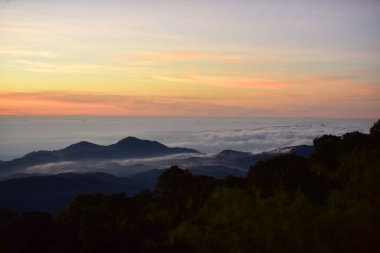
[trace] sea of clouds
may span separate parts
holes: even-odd
[[[0,118],[0,160],[8,160],[19,157],[34,150],[52,150],[61,149],[69,145],[83,140],[104,145],[112,144],[128,136],[133,136],[143,139],[155,140],[169,146],[193,148],[205,153],[214,154],[229,149],[252,152],[256,153],[299,144],[311,144],[315,138],[325,134],[341,135],[347,132],[356,131],[367,133],[375,120],[319,119],[280,119],[258,118],[234,118],[176,117],[49,117],[4,117]]]

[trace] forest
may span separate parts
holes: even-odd
[[[245,178],[229,176],[221,179],[192,174],[188,171],[175,166],[168,168],[159,178],[153,191],[145,190],[133,196],[122,194],[81,194],[55,216],[42,212],[17,213],[9,209],[0,209],[0,253],[33,252],[45,253],[56,252],[68,253],[73,252],[89,253],[106,252],[233,252],[241,253],[250,252],[313,252],[317,253],[330,252],[379,252],[380,244],[378,237],[380,233],[380,119],[370,129],[369,134],[354,132],[347,133],[342,136],[325,135],[313,140],[313,153],[307,158],[289,154],[281,155],[268,160],[262,161],[251,167]]]

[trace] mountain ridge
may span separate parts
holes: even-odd
[[[196,154],[202,154],[198,150],[186,148],[174,147],[170,147],[155,141],[145,140],[134,137],[127,137],[115,143],[108,145],[100,145],[85,141],[72,144],[62,149],[49,151],[43,150],[35,151],[28,153],[22,157],[0,163],[0,177],[12,173],[14,173],[24,168],[37,165],[67,161],[96,160],[124,159],[137,158],[146,158],[187,153]]]
[[[66,205],[77,195],[81,193],[92,193],[101,192],[110,194],[115,193],[125,193],[132,195],[140,191],[142,188],[138,181],[127,178],[119,177],[110,174],[96,172],[92,173],[64,173],[53,175],[34,175],[27,177],[15,178],[0,182],[0,208],[11,208],[17,211],[35,211],[37,210],[55,213]]]
[[[75,163],[69,162],[63,167],[58,167],[55,174],[44,170],[39,173],[28,170],[16,170],[15,173],[0,177],[0,207],[10,207],[19,211],[26,211],[41,210],[53,213],[62,208],[76,195],[82,193],[91,193],[100,192],[109,194],[122,192],[132,195],[144,189],[152,190],[159,176],[165,171],[162,166],[166,168],[177,163],[195,175],[203,175],[220,179],[226,176],[244,177],[247,172],[246,168],[258,162],[286,153],[299,153],[305,155],[312,150],[312,146],[302,145],[279,149],[271,152],[265,152],[257,154],[232,150],[225,150],[217,154],[200,156],[196,151],[191,157],[183,156],[171,158],[166,156],[162,159],[159,155],[158,159],[142,159],[127,166],[114,160],[105,162],[101,159],[87,162],[80,161]],[[83,154],[84,150],[90,152],[101,152],[111,146],[111,149],[131,146],[134,142],[142,146],[136,149],[142,151],[146,145],[166,151],[172,151],[176,154],[192,149],[178,148],[170,148],[160,143],[128,137],[114,144],[107,146],[103,146],[84,141],[73,144],[63,149],[54,151],[37,151],[29,153],[22,158],[16,159],[10,163],[22,162],[19,166],[28,166],[27,161],[35,162],[42,158],[55,164],[67,163],[61,161],[55,163],[56,154],[62,154],[60,158],[65,159],[62,153],[69,154]],[[83,166],[89,166],[89,171],[83,170]],[[51,166],[47,164],[42,166]],[[156,154],[163,154],[158,152]]]

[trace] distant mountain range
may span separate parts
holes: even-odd
[[[163,156],[188,153],[189,154],[200,154],[198,150],[175,147],[171,148],[155,141],[143,140],[133,137],[127,137],[114,144],[113,144],[107,146],[99,145],[84,141],[71,145],[61,150],[47,151],[37,151],[29,153],[22,157],[9,161],[0,163],[0,176],[16,173],[23,169],[33,166],[44,164],[71,161],[82,161],[89,160],[93,161],[117,159],[146,158]]]
[[[99,145],[88,142],[80,142],[69,146],[61,150],[32,152],[20,158],[9,161],[1,161],[0,166],[0,208],[11,208],[18,211],[42,210],[54,213],[64,207],[79,193],[93,193],[97,192],[108,193],[125,193],[132,195],[146,188],[152,190],[159,176],[164,170],[172,165],[177,165],[187,169],[194,174],[203,175],[219,178],[229,175],[244,177],[250,166],[277,155],[285,153],[292,153],[303,156],[310,156],[313,147],[305,145],[283,148],[267,152],[256,154],[231,150],[226,150],[214,155],[207,155],[193,149],[168,147],[155,141],[143,140],[133,137],[128,137],[114,144],[106,146]]]

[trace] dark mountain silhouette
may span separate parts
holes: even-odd
[[[33,176],[7,180],[0,182],[0,208],[11,208],[20,212],[37,210],[55,213],[66,205],[77,195],[81,193],[93,193],[100,192],[109,194],[114,193],[126,193],[132,195],[145,188],[143,183],[137,180],[114,176],[109,174],[101,173],[89,173],[85,174],[69,173],[54,175]]]
[[[269,152],[265,152],[259,153],[254,154],[249,152],[244,152],[232,150],[225,150],[215,155],[209,156],[197,156],[185,158],[182,163],[175,163],[187,168],[197,167],[218,166],[226,167],[240,171],[247,171],[253,165],[260,161],[266,160],[271,158],[280,154],[294,154],[305,157],[309,157],[312,152],[313,147],[308,145],[300,145],[298,146],[294,146],[277,149]]]
[[[144,189],[154,190],[154,187],[156,183],[158,178],[165,170],[163,169],[152,169],[152,170],[140,172],[135,174],[130,177],[128,177],[132,180],[141,184],[141,188]]]
[[[162,169],[154,169],[133,174],[128,177],[118,177],[110,174],[95,172],[97,173],[87,173],[83,174],[75,173],[65,173],[54,175],[29,175],[25,173],[16,174],[0,182],[0,208],[10,208],[18,212],[33,211],[45,211],[54,213],[66,206],[76,195],[83,193],[96,193],[98,192],[107,194],[116,193],[125,193],[131,196],[145,189],[153,190],[158,178],[166,170]],[[222,178],[228,175],[244,177],[246,173],[237,169],[221,166],[204,166],[202,167],[195,167],[189,168],[189,171],[195,175],[204,175],[216,178]]]
[[[175,148],[168,147],[156,141],[143,140],[133,137],[128,137],[114,144],[106,146],[99,145],[83,141],[69,146],[61,150],[49,151],[38,151],[29,153],[22,157],[11,161],[0,163],[0,176],[12,174],[24,168],[37,165],[67,161],[96,160],[121,159],[134,158],[143,158],[188,153],[200,154],[199,151],[192,149],[173,147]]]
[[[211,166],[221,166],[244,171],[248,171],[249,167],[260,161],[268,159],[280,153],[291,153],[303,156],[308,157],[312,151],[312,146],[303,145],[283,148],[269,152],[265,152],[256,154],[231,150],[225,150],[215,155],[203,155],[198,150],[176,147],[172,148],[155,141],[143,140],[133,137],[128,137],[114,144],[107,146],[99,145],[83,141],[69,146],[61,150],[49,151],[37,151],[29,153],[22,157],[11,161],[0,163],[0,178],[2,178],[20,173],[30,173],[53,174],[68,172],[75,172],[84,173],[97,171],[120,176],[129,176],[132,174],[157,168],[162,169],[174,164],[187,168]],[[126,160],[131,159],[137,159],[136,163],[121,163],[114,161],[118,159]],[[221,176],[220,171],[214,175],[210,175],[210,167],[205,175],[217,176]],[[185,156],[171,156],[181,154]]]
[[[249,167],[261,161],[267,160],[279,154],[290,153],[308,157],[313,147],[304,145],[284,148],[272,151],[256,154],[231,150],[225,150],[215,155],[202,155],[199,151],[183,148],[171,148],[155,141],[143,140],[132,137],[128,137],[112,145],[104,146],[83,141],[69,146],[61,150],[32,152],[19,159],[0,163],[2,177],[0,181],[0,208],[12,208],[18,211],[28,211],[37,210],[55,212],[66,205],[77,195],[81,193],[125,193],[132,195],[144,189],[153,190],[158,178],[165,170],[156,168],[166,168],[171,165],[177,164],[187,169],[195,175],[202,175],[220,179],[226,176],[245,177]],[[22,169],[37,166],[48,166],[57,165],[57,171],[52,175],[33,173],[24,173],[30,171]],[[117,163],[114,159],[130,159],[140,159],[137,163],[124,165]],[[164,157],[168,155],[186,154],[191,153],[191,157],[184,156]],[[61,173],[66,171],[71,171],[74,173]],[[93,171],[101,171],[106,173],[95,172]],[[66,164],[61,162],[71,162]],[[50,173],[42,171],[41,173]]]
[[[212,166],[205,166],[191,167],[187,169],[193,174],[196,175],[202,175],[209,176],[214,178],[221,179],[225,177],[226,176],[245,177],[246,173],[247,172],[238,169],[225,166],[214,166],[210,165]]]
[[[240,158],[245,157],[251,155],[252,155],[252,153],[246,152],[237,151],[233,150],[223,150],[223,151],[217,154],[216,157],[221,159],[228,158],[226,159],[232,158],[230,157],[237,159],[235,158]]]
[[[168,155],[187,153],[201,153],[198,151],[193,149],[181,148],[176,147],[170,148],[158,142],[154,141],[147,140],[143,140],[133,137],[127,137],[114,144],[108,146],[103,150],[97,152],[100,157],[107,158],[137,158],[152,157]]]
[[[237,168],[244,170],[248,170],[251,165],[255,164],[259,161],[265,160],[270,158],[274,156],[274,154],[265,152],[257,154],[253,154],[248,152],[243,152],[231,150],[225,150],[216,155],[214,159],[218,161],[217,163],[221,165],[230,167]]]
[[[313,151],[313,146],[307,145],[296,145],[298,146],[293,146],[281,148],[273,151],[275,153],[289,153],[304,157],[309,157]]]
[[[207,176],[219,179],[226,177],[224,176],[246,177],[246,172],[238,169],[232,168],[225,166],[215,166],[209,165],[211,166],[205,166],[189,167],[186,169],[195,175],[200,175]],[[140,172],[132,175],[133,176],[127,177],[137,182],[135,183],[141,184],[142,189],[146,188],[150,190],[153,190],[158,178],[161,174],[165,172],[165,169],[152,169],[152,170]]]
[[[0,182],[2,181],[6,181],[8,180],[22,178],[34,176],[45,176],[45,174],[37,173],[14,173],[16,174],[11,174],[11,175],[0,178]]]
[[[121,173],[127,177],[120,177],[105,173],[64,173],[53,175],[45,175],[22,173],[17,173],[3,178],[0,182],[0,208],[11,208],[19,212],[36,210],[54,213],[65,206],[77,195],[81,193],[94,193],[99,192],[107,194],[114,193],[124,193],[131,195],[145,189],[153,190],[158,178],[166,170],[160,169],[151,169],[152,167],[142,164],[132,165],[132,171]],[[279,153],[270,152],[255,154],[230,150],[225,150],[214,156],[208,157],[192,157],[184,160],[188,163],[193,159],[192,165],[186,167],[189,171],[195,175],[200,175],[209,176],[215,178],[223,178],[228,175],[238,177],[245,177],[247,171],[239,169],[273,157]],[[64,149],[66,154],[71,152],[75,155],[84,150],[98,150],[97,145],[84,142],[80,142]],[[35,152],[26,156],[35,159],[41,155],[45,158],[55,152]],[[157,148],[163,146],[155,144]],[[286,152],[292,151],[287,149]]]

